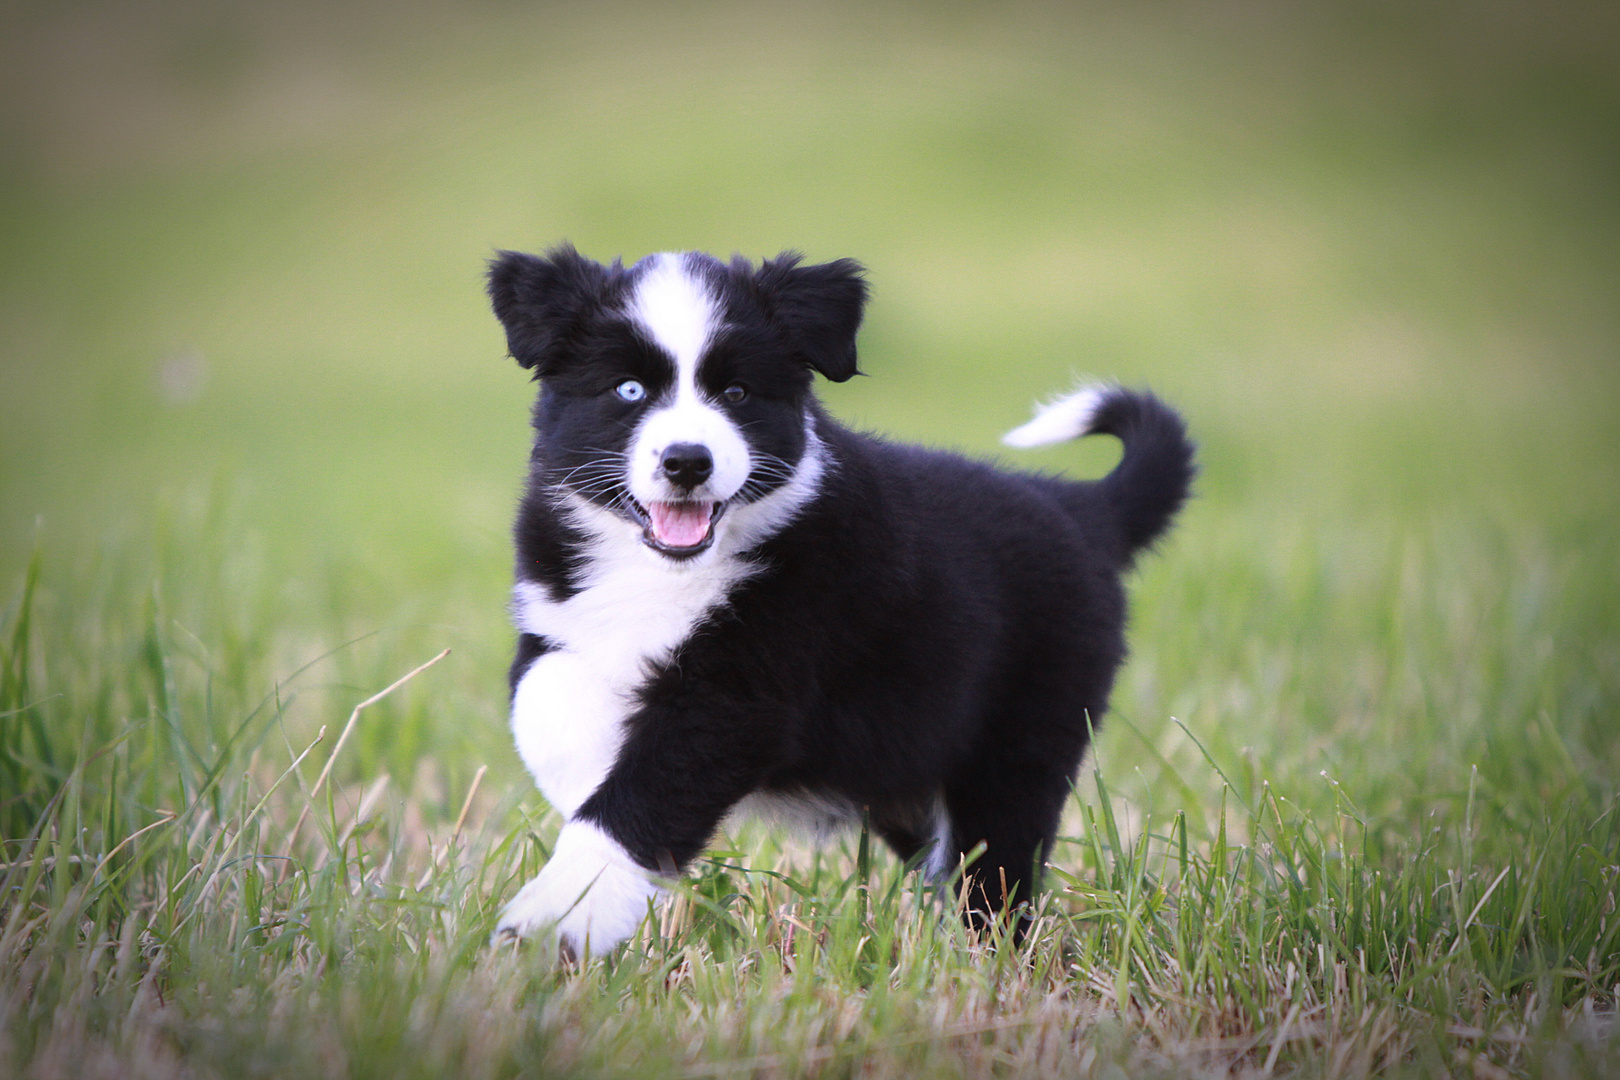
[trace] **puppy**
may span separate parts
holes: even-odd
[[[1005,441],[1024,448],[1104,432],[1124,441],[1120,465],[1095,483],[1017,472],[852,431],[830,418],[811,393],[814,374],[841,383],[857,373],[856,337],[868,291],[854,261],[805,266],[791,253],[755,266],[696,253],[652,255],[630,267],[597,264],[563,245],[542,257],[505,251],[491,262],[487,287],[513,357],[540,382],[528,479],[515,527],[517,655],[510,671],[512,728],[518,751],[548,802],[566,818],[549,861],[500,914],[496,937],[555,932],[564,951],[603,953],[634,933],[666,880],[699,855],[724,817],[746,799],[799,804],[818,817],[866,818],[897,855],[942,880],[963,869],[969,924],[984,927],[1031,897],[1088,741],[1125,654],[1123,570],[1166,529],[1189,491],[1194,455],[1179,416],[1151,395],[1114,388],[1082,389],[1047,406]]]

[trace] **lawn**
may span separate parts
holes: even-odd
[[[0,1075],[25,1077],[514,1076],[1611,1076],[1620,1062],[1620,16],[1607,4],[818,4],[224,4],[11,4],[0,10]],[[488,947],[496,911],[543,862],[560,823],[526,778],[505,730],[510,521],[524,464],[531,385],[510,359],[481,291],[482,265],[495,248],[539,249],[566,238],[599,259],[673,248],[863,260],[873,286],[858,378],[822,396],[848,422],[1020,465],[1099,475],[1118,454],[1106,439],[1013,456],[996,439],[1082,374],[1151,387],[1183,411],[1201,448],[1197,499],[1132,578],[1132,656],[1081,776],[1026,948],[968,939],[937,896],[856,831],[818,853],[790,834],[738,822],[621,954],[559,971],[536,950]]]

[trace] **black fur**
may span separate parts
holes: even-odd
[[[729,414],[764,459],[782,463],[751,480],[739,499],[760,499],[804,463],[804,419],[810,417],[828,464],[818,493],[790,523],[745,556],[761,566],[645,680],[615,765],[575,816],[596,823],[650,871],[682,867],[702,851],[726,811],[752,791],[830,795],[869,812],[872,825],[903,859],[918,856],[932,843],[934,806],[941,797],[950,819],[948,867],[982,842],[985,851],[968,873],[971,919],[981,921],[1028,898],[1053,839],[1064,803],[1125,654],[1126,599],[1120,575],[1167,528],[1190,488],[1193,452],[1179,417],[1150,394],[1110,390],[1092,425],[1126,444],[1120,466],[1095,483],[1008,471],[948,453],[902,445],[849,430],[822,412],[810,391],[810,370],[839,381],[856,373],[855,337],[866,293],[857,263],[805,267],[786,255],[755,270],[745,261],[702,263],[729,326],[698,370],[710,390],[746,379],[751,397]],[[542,379],[529,484],[516,527],[518,579],[542,583],[559,601],[579,589],[590,543],[558,507],[557,490],[566,484],[603,506],[619,506],[610,457],[634,425],[634,410],[606,390],[632,376],[655,392],[670,379],[669,364],[617,314],[636,268],[602,267],[563,247],[544,259],[504,252],[492,265],[489,289],[515,357]],[[512,669],[512,685],[548,644],[525,633]]]

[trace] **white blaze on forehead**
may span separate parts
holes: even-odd
[[[718,323],[718,305],[704,282],[687,272],[682,255],[665,253],[653,257],[652,264],[638,280],[627,313],[675,360],[682,383],[692,379],[698,362],[713,335]]]
[[[638,279],[625,313],[675,362],[674,392],[661,400],[643,417],[629,446],[627,475],[630,492],[644,507],[654,502],[693,500],[718,503],[730,499],[746,481],[752,467],[748,445],[739,428],[697,387],[697,367],[721,327],[722,313],[719,302],[700,275],[692,270],[685,255],[666,253],[651,257]],[[712,471],[708,480],[693,491],[677,490],[666,481],[661,466],[663,452],[678,442],[706,446],[712,457]]]

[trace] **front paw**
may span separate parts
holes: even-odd
[[[589,822],[573,821],[562,828],[551,858],[541,872],[524,886],[502,912],[491,941],[555,933],[560,952],[579,958],[604,954],[633,934],[647,914],[649,903],[663,891],[617,842]]]

